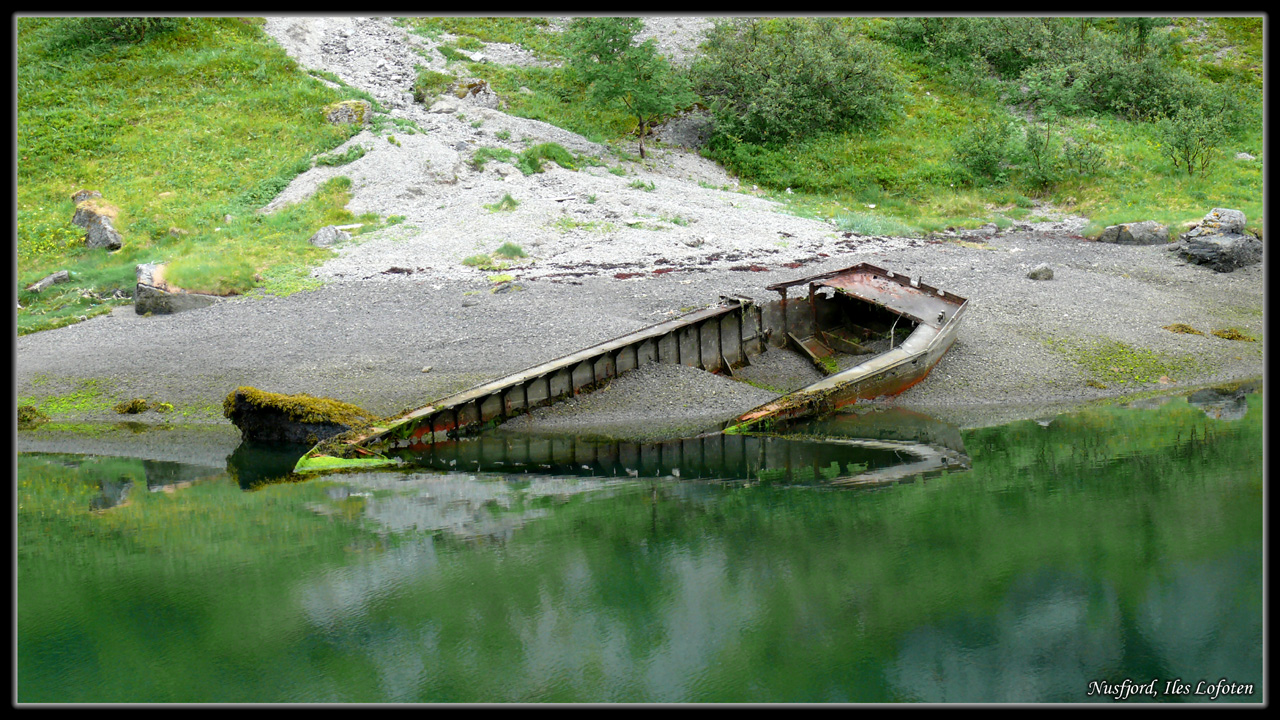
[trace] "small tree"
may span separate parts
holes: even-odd
[[[1179,169],[1185,169],[1189,176],[1208,168],[1220,143],[1224,140],[1226,132],[1222,115],[1206,112],[1201,106],[1183,109],[1171,116],[1162,117],[1156,124],[1156,132],[1161,152]]]
[[[604,105],[621,102],[636,120],[640,157],[645,158],[644,140],[653,126],[694,103],[696,98],[687,79],[671,67],[670,63],[657,52],[656,42],[652,39],[636,45],[633,40],[643,25],[641,18],[596,17],[575,19],[566,34],[569,44],[569,68],[589,87],[588,96],[593,102]]]
[[[1042,127],[1030,123],[1025,131],[1024,147],[1026,163],[1024,173],[1025,181],[1036,191],[1043,191],[1053,186],[1057,181],[1059,174],[1058,148],[1054,142],[1052,133],[1053,117],[1050,113]]]

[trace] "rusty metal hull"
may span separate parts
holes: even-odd
[[[788,287],[809,283],[811,298],[817,288],[831,288],[845,297],[886,309],[917,324],[915,329],[901,344],[851,367],[745,413],[729,423],[726,433],[775,429],[797,419],[828,413],[861,400],[897,395],[924,379],[953,344],[968,306],[966,299],[868,264],[861,264],[844,270],[811,277],[770,287],[784,293]]]

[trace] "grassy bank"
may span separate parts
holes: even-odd
[[[347,140],[355,130],[327,123],[321,111],[326,104],[360,95],[350,88],[334,89],[305,73],[261,30],[261,19],[187,18],[137,38],[104,37],[78,18],[17,18],[17,265],[19,334],[61,326],[129,302],[112,294],[131,295],[137,263],[170,261],[168,279],[185,289],[224,294],[243,293],[257,287],[285,292],[305,286],[305,269],[325,255],[305,241],[325,223],[377,222],[377,218],[355,218],[345,210],[346,188],[338,181],[306,203],[268,217],[254,214],[318,157]],[[125,238],[123,248],[112,253],[83,246],[84,231],[70,222],[75,210],[71,195],[79,189],[97,190],[120,211],[115,226]],[[24,291],[28,285],[57,270],[70,270],[71,280],[37,294]]]

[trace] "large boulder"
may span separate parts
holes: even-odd
[[[1246,222],[1245,214],[1237,210],[1216,208],[1207,214],[1199,225],[1181,236],[1175,248],[1179,256],[1192,263],[1204,265],[1217,272],[1227,272],[1260,262],[1263,255],[1263,245],[1260,239],[1243,233]]]
[[[170,314],[209,306],[220,300],[217,296],[199,293],[193,293],[170,285],[163,278],[163,263],[148,263],[136,266],[136,282],[134,296],[135,311],[138,315],[157,314]]]
[[[1246,215],[1241,211],[1231,209],[1215,208],[1204,217],[1199,225],[1187,234],[1192,237],[1209,234],[1219,235],[1224,234],[1236,234],[1243,233],[1246,223]]]
[[[101,200],[99,195],[95,197],[90,197],[78,203],[72,220],[73,224],[79,225],[87,230],[85,241],[90,248],[103,248],[114,251],[122,247],[122,237],[113,224],[118,215],[118,208]]]
[[[1164,244],[1169,242],[1169,230],[1167,226],[1160,224],[1155,221],[1145,221],[1136,223],[1128,223],[1107,227],[1098,238],[1098,242],[1103,242],[1127,245],[1147,245]]]
[[[230,392],[223,402],[223,414],[241,431],[243,440],[264,443],[289,443],[314,445],[319,442],[357,427],[365,426],[378,420],[377,416],[357,406],[327,398],[318,398],[305,394],[289,395],[267,392],[243,385]]]

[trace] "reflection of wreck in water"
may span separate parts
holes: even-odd
[[[963,298],[866,263],[771,286],[782,298],[762,306],[745,297],[723,297],[722,302],[440,399],[342,440],[340,455],[365,459],[338,459],[318,445],[298,461],[294,471],[304,473],[344,466],[386,464],[389,459],[380,453],[456,440],[494,426],[505,419],[595,388],[622,373],[653,362],[681,364],[731,376],[770,346],[793,348],[805,355],[827,377],[730,421],[731,432],[778,428],[797,419],[825,414],[861,399],[897,394],[923,379],[952,345],[968,302]],[[788,298],[788,289],[807,284],[807,297]]]
[[[892,483],[970,468],[958,429],[919,414],[899,409],[885,409],[859,415],[840,415],[804,426],[802,434],[776,436],[712,433],[697,437],[654,442],[637,442],[556,435],[498,433],[448,440],[390,453],[411,465],[449,471],[615,478],[663,478],[758,481],[792,484],[853,485]]]

